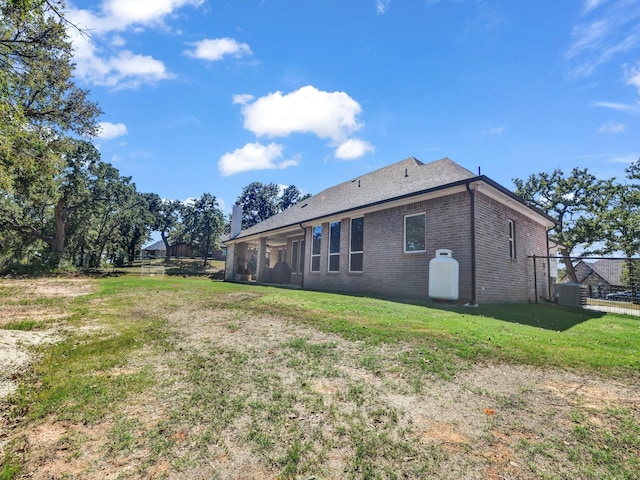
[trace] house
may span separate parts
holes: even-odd
[[[593,298],[604,298],[607,294],[620,291],[626,288],[622,279],[624,266],[624,261],[617,259],[599,259],[593,262],[589,262],[582,260],[578,261],[574,267],[578,283],[589,287],[589,296]],[[566,282],[571,281],[565,276],[560,282]]]
[[[248,229],[240,230],[241,207],[234,207],[230,237],[227,241],[226,281],[238,281],[253,277],[257,283],[283,283],[315,290],[334,291],[377,296],[391,296],[415,300],[428,299],[430,262],[438,249],[449,249],[457,263],[458,303],[535,302],[541,297],[549,299],[548,230],[555,225],[553,219],[524,203],[522,199],[484,175],[476,175],[447,158],[425,164],[414,158],[408,158],[329,188]]]
[[[166,248],[164,242],[160,240],[148,246],[143,249],[143,258],[162,258],[166,256]]]
[[[170,246],[169,252],[169,256],[175,258],[193,258],[201,256],[201,253],[196,246],[183,242],[176,242]],[[166,248],[162,240],[154,243],[148,246],[143,249],[143,258],[162,258],[166,257]],[[209,253],[208,257],[215,260],[224,260],[226,253],[224,248],[220,249],[211,249]]]

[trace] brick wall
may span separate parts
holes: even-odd
[[[328,251],[329,223],[322,224],[321,260],[320,272],[309,272],[311,245],[311,227],[307,228],[307,244],[304,286],[311,289],[341,291],[365,294],[384,295],[423,299],[428,297],[429,261],[434,258],[436,249],[444,248],[451,249],[460,266],[460,299],[464,302],[471,298],[470,206],[469,195],[465,192],[367,214],[364,218],[364,264],[362,273],[349,273],[349,241],[350,218],[343,218],[341,222],[340,273],[328,272]],[[417,213],[426,213],[426,253],[404,253],[404,216]]]
[[[434,199],[411,203],[366,214],[364,218],[363,257],[363,272],[349,272],[350,218],[345,216],[341,221],[339,272],[328,272],[330,224],[323,222],[319,272],[311,272],[312,234],[313,226],[307,226],[305,234],[304,275],[292,275],[291,284],[301,284],[308,289],[336,291],[423,300],[428,300],[429,261],[434,258],[436,249],[450,249],[459,264],[459,304],[472,301],[471,198],[467,191]],[[543,257],[547,255],[547,240],[545,227],[533,221],[528,217],[476,190],[475,195],[476,262],[476,303],[522,302],[535,302],[537,298],[548,298],[548,284],[547,259],[536,259],[537,293],[534,287],[534,260],[528,257],[535,255]],[[426,252],[404,253],[404,216],[426,213]],[[510,258],[509,241],[509,220],[515,222],[516,258]],[[240,244],[229,252],[232,258],[246,256],[246,246]],[[303,238],[298,235],[289,238],[286,244],[288,263],[292,253],[292,242]],[[227,260],[226,279],[230,278],[238,263]],[[276,254],[272,251],[272,262]]]
[[[547,256],[547,235],[546,228],[507,206],[476,191],[476,290],[478,303],[520,302],[535,302],[536,296],[548,298],[547,259],[536,259],[537,296],[534,287],[534,260],[530,256]],[[513,221],[515,228],[515,259],[510,259],[509,238],[509,220]]]

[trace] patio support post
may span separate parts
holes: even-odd
[[[267,269],[269,268],[266,264],[267,241],[267,237],[260,237],[258,245],[258,257],[256,273],[256,282],[261,283],[265,281],[267,277]]]

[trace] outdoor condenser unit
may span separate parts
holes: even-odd
[[[588,295],[586,286],[576,283],[561,283],[555,285],[555,296],[559,305],[573,307],[581,307],[586,304],[586,300]]]

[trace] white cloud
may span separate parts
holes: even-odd
[[[370,143],[351,136],[363,126],[358,120],[361,110],[361,105],[344,92],[326,92],[309,85],[287,94],[277,91],[256,99],[251,94],[233,95],[233,103],[241,105],[244,118],[244,127],[259,137],[283,138],[295,133],[310,133],[322,139],[327,139],[332,147],[336,147],[335,156],[340,159],[349,160],[360,157],[375,150]]]
[[[599,133],[620,133],[624,132],[625,128],[624,124],[616,123],[612,122],[608,122],[602,125],[601,125],[599,129],[598,130]]]
[[[640,158],[640,153],[636,152],[632,153],[613,155],[609,158],[609,162],[630,164],[636,161]]]
[[[99,20],[100,26],[108,30],[121,30],[135,24],[146,25],[158,24],[162,22],[164,18],[172,14],[178,9],[188,5],[197,6],[201,4],[203,0],[105,0],[102,4],[102,11]]]
[[[499,127],[494,127],[487,129],[482,132],[483,135],[499,135],[505,132],[505,127],[501,126]]]
[[[145,27],[166,27],[163,23],[165,19],[175,13],[178,9],[189,5],[198,7],[203,0],[104,0],[99,7],[99,11],[92,11],[85,9],[78,9],[71,6],[66,10],[66,18],[86,34],[69,27],[68,32],[74,48],[75,76],[89,83],[114,88],[136,88],[142,84],[153,83],[173,77],[163,62],[150,56],[122,49],[126,43],[125,35]]]
[[[607,0],[586,0],[584,3],[583,10],[583,14],[587,14],[593,10],[597,8]]]
[[[113,139],[127,134],[127,128],[124,124],[120,123],[116,124],[109,122],[99,122],[99,126],[100,132],[98,138],[102,139],[107,140]]]
[[[230,153],[224,154],[220,159],[218,165],[220,173],[225,176],[247,171],[270,169],[283,169],[288,167],[297,165],[300,159],[291,159],[278,161],[283,157],[282,151],[284,146],[274,143],[264,145],[257,143],[248,143],[244,147],[237,149]]]
[[[285,137],[295,132],[306,133],[312,133],[321,138],[330,139],[337,143],[341,143],[362,126],[355,118],[362,112],[359,104],[344,92],[329,92],[321,91],[312,86],[305,86],[293,92],[284,95],[279,91],[269,94],[243,106],[242,111],[244,118],[244,127],[258,136],[279,137]]]
[[[335,151],[335,157],[342,160],[351,160],[359,158],[365,155],[366,153],[375,151],[375,148],[368,142],[355,138],[351,138],[342,143]]]
[[[626,77],[627,75],[626,81],[627,85],[630,85],[638,88],[638,92],[640,95],[640,62],[634,67],[628,67],[626,70]]]
[[[85,56],[82,63],[78,61],[76,76],[82,78],[87,82],[116,89],[125,88],[136,88],[142,84],[153,83],[173,77],[162,62],[150,56],[135,54],[127,50],[123,50],[113,57],[101,58],[96,55]]]
[[[244,105],[248,103],[254,99],[254,96],[250,94],[234,94],[232,98],[232,104],[237,104]]]
[[[385,13],[389,5],[391,0],[376,0],[376,10],[378,15],[381,15]]]
[[[572,40],[564,55],[569,67],[570,72],[575,76],[589,76],[602,65],[607,63],[622,54],[637,49],[640,45],[640,0],[587,0],[584,4],[583,9],[584,21],[574,26],[572,33]]]
[[[592,102],[591,106],[611,109],[617,111],[627,113],[638,113],[640,110],[640,104],[632,105],[613,102],[602,101]]]
[[[195,58],[212,61],[222,60],[225,56],[230,55],[238,58],[247,55],[251,55],[252,51],[247,43],[238,43],[235,39],[229,38],[220,38],[218,39],[206,39],[193,44],[195,48],[191,50],[184,51],[187,55]]]

